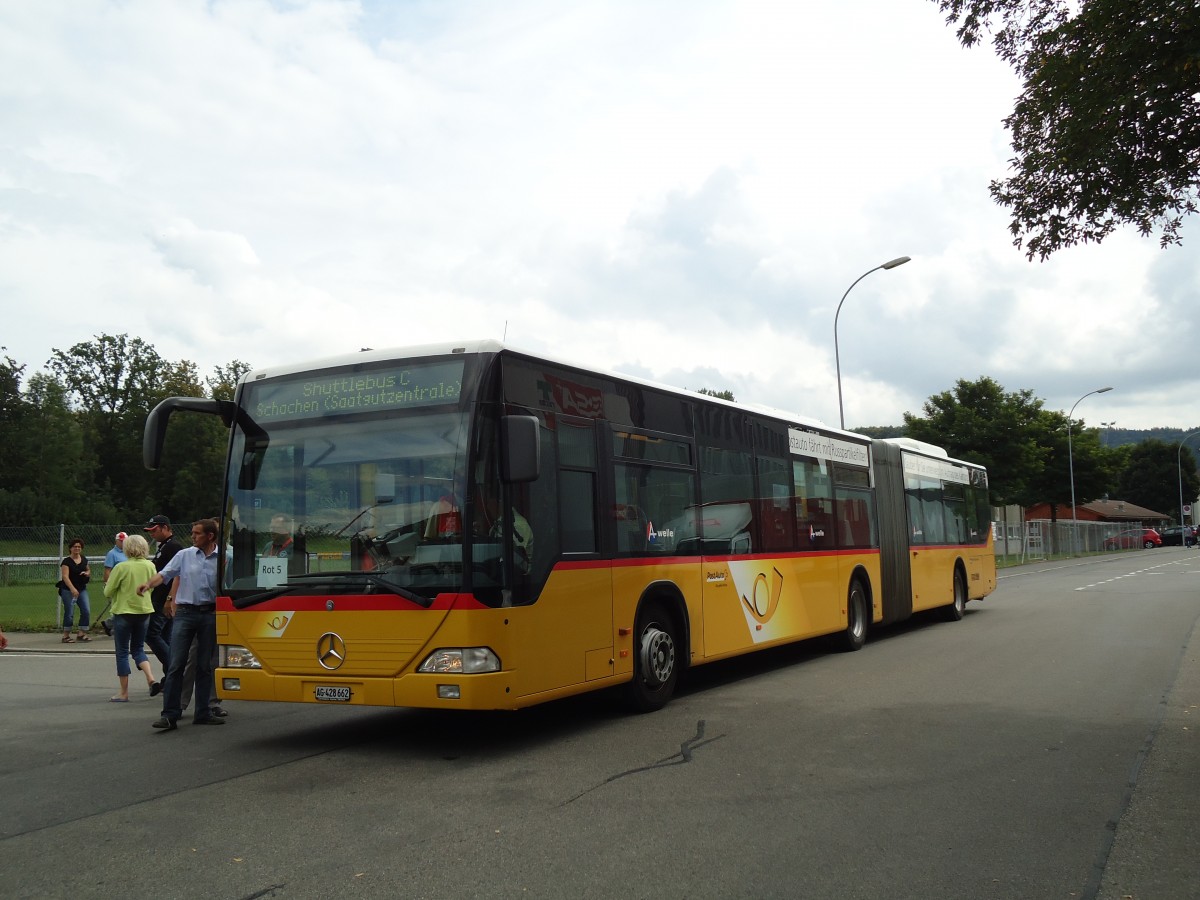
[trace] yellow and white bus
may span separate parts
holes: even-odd
[[[515,709],[595,689],[622,685],[635,709],[654,710],[668,701],[688,667],[821,635],[835,635],[848,650],[861,648],[870,630],[932,608],[961,619],[966,603],[995,590],[995,572],[986,471],[924,443],[874,440],[813,421],[564,363],[488,341],[364,353],[247,373],[232,402],[170,397],[148,417],[144,450],[148,467],[157,467],[172,411],[219,413],[231,429],[223,518],[222,595],[218,600],[219,694],[230,699],[472,709]]]

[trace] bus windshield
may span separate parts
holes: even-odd
[[[324,593],[394,593],[427,605],[437,593],[462,587],[463,511],[469,416],[456,405],[450,409],[418,409],[351,416],[301,418],[267,423],[247,417],[235,425],[229,471],[225,586],[237,606],[307,588]]]

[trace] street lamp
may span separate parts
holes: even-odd
[[[1072,418],[1075,409],[1083,399],[1094,394],[1104,393],[1112,390],[1111,385],[1087,393],[1078,399],[1072,407],[1068,415],[1069,466],[1071,486],[1072,526],[1072,556],[1078,552],[1077,529],[1077,516],[1073,468],[1072,427]]]
[[[1184,443],[1190,438],[1200,433],[1200,431],[1196,431],[1184,436],[1179,443],[1177,451],[1177,469],[1179,488],[1179,500],[1180,522],[1181,529],[1184,525],[1183,500],[1181,458],[1181,453]],[[1186,548],[1186,539],[1181,530],[1181,541]],[[1193,523],[1196,517],[1193,514]]]
[[[879,270],[889,270],[908,262],[911,258],[907,256],[903,256],[888,261],[869,270],[858,277],[847,289],[837,307],[834,326],[835,356],[839,404],[839,417],[841,429],[845,429],[840,371],[840,356],[838,344],[838,319],[842,305],[849,293],[858,282],[873,272]]]
[[[1104,431],[1104,437],[1103,444],[1106,449],[1108,448],[1108,431],[1117,424],[1114,420],[1109,422],[1101,422],[1100,424]]]

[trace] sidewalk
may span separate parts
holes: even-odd
[[[45,653],[106,654],[111,655],[115,654],[114,639],[100,631],[95,631],[90,635],[91,641],[68,644],[62,643],[61,632],[6,632],[9,643],[5,653]]]

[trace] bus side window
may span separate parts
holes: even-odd
[[[836,536],[834,532],[832,482],[823,462],[807,458],[793,459],[793,477],[796,495],[796,545],[799,550],[821,550],[834,548]]]
[[[560,416],[557,420],[559,479],[559,495],[563,500],[558,506],[560,515],[561,549],[563,553],[594,553],[598,551],[597,519],[597,459],[596,442],[592,423],[588,421],[576,421]]]
[[[796,518],[793,509],[793,489],[791,481],[791,468],[784,460],[760,456],[756,459],[758,480],[757,505],[763,551],[790,551],[794,548]]]
[[[874,545],[871,523],[870,499],[868,493],[847,489],[838,489],[838,506],[840,511],[838,545],[843,548],[867,548]]]
[[[616,533],[616,548],[618,553],[641,553],[647,549],[647,520],[639,508],[633,505],[617,504],[613,511]]]

